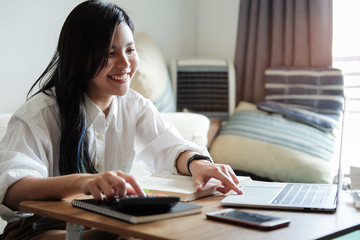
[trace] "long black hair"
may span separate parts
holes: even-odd
[[[115,27],[122,22],[126,23],[134,34],[134,27],[133,23],[127,14],[115,4],[107,2],[95,0],[91,0],[79,4],[68,16],[62,28],[59,39],[57,49],[51,61],[43,73],[30,89],[28,93],[28,99],[36,85],[40,85],[40,90],[33,95],[41,92],[50,95],[54,95],[59,107],[61,123],[60,155],[59,164],[59,170],[61,175],[76,173],[97,173],[91,161],[88,150],[88,140],[86,132],[86,115],[84,99],[84,94],[90,82],[100,71],[107,62],[109,50]]]

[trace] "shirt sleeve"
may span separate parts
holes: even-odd
[[[8,188],[17,181],[25,177],[48,177],[48,163],[45,150],[44,149],[44,131],[40,129],[30,121],[26,121],[21,117],[14,115],[9,122],[6,134],[0,143],[0,170],[1,168],[0,177],[0,202],[2,202]],[[13,212],[4,205],[0,205],[0,211],[1,217],[8,221],[16,220],[17,218],[22,216],[23,214],[19,212]]]
[[[149,171],[153,173],[170,174],[178,174],[175,162],[180,153],[189,150],[195,151],[204,155],[210,156],[206,148],[202,146],[199,146],[192,142],[185,140],[171,123],[164,121],[156,108],[149,99],[141,108],[138,115],[138,120],[136,128],[136,146],[137,150],[136,161],[142,161]]]

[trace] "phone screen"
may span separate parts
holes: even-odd
[[[216,220],[234,223],[255,227],[263,229],[272,229],[289,225],[290,221],[289,219],[282,218],[271,216],[255,213],[233,209],[225,209],[217,211],[206,213],[207,218],[211,219]]]
[[[229,211],[225,212],[219,214],[219,216],[227,217],[237,219],[242,219],[242,220],[251,222],[256,223],[262,223],[278,219],[278,218],[270,216],[257,214],[253,213],[245,212],[234,210],[233,211]]]

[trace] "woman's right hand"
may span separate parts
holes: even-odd
[[[120,196],[131,195],[136,195],[145,196],[146,194],[136,181],[134,177],[119,170],[115,171],[110,171],[102,173],[96,174],[88,174],[86,178],[81,185],[81,191],[85,194],[91,195],[97,200],[102,200],[103,196],[107,200],[111,199],[116,195]]]
[[[19,202],[26,200],[37,200],[60,199],[81,193],[91,195],[98,200],[102,200],[103,196],[107,200],[111,200],[116,195],[122,196],[127,195],[136,195],[145,196],[145,192],[143,190],[132,176],[121,171],[117,170],[118,171],[109,171],[104,173],[94,174],[72,174],[54,177],[41,178],[37,177],[24,177],[13,184],[8,188],[3,201],[2,204],[13,210],[19,210]]]

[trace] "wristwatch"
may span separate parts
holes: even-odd
[[[211,159],[210,158],[210,157],[203,155],[197,154],[195,154],[187,160],[187,167],[188,171],[190,174],[191,176],[192,174],[190,170],[190,165],[192,161],[197,160],[206,160],[212,163],[213,163]]]

